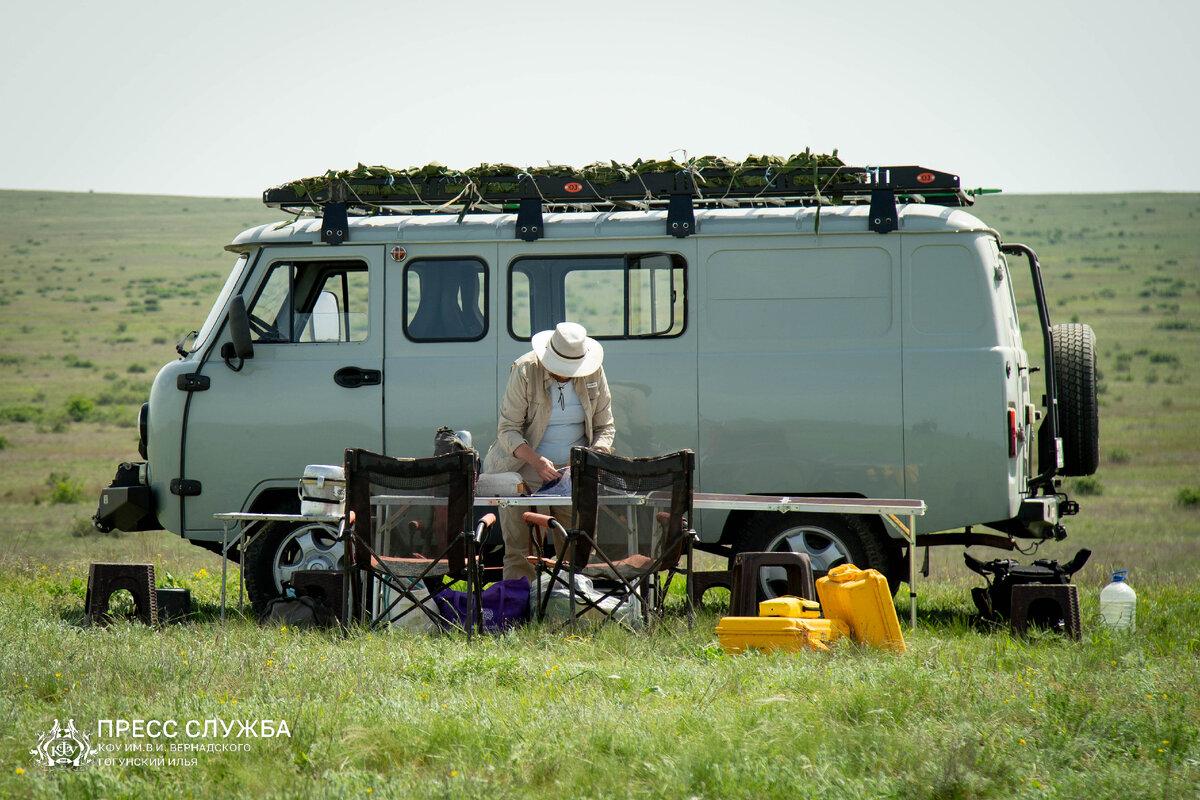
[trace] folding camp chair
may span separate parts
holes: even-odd
[[[372,626],[391,622],[420,621],[421,614],[432,623],[465,629],[469,638],[473,627],[482,632],[481,588],[482,572],[478,557],[478,543],[495,516],[487,515],[474,530],[470,529],[478,455],[472,449],[429,458],[411,459],[392,458],[354,447],[345,451],[346,502],[347,520],[345,527],[347,584],[350,588],[349,616]],[[458,580],[465,581],[473,600],[473,618],[465,623],[446,619],[439,611],[435,595]]]
[[[549,532],[566,541],[553,558],[531,557],[549,577],[548,581],[539,580],[538,619],[544,620],[553,590],[564,587],[569,597],[569,622],[598,613],[602,621],[621,619],[616,614],[632,604],[639,609],[643,625],[662,616],[669,586],[677,573],[691,573],[695,531],[691,529],[694,453],[688,449],[652,458],[625,458],[578,447],[570,454],[575,527],[567,530],[551,517],[534,513],[525,514],[527,522]],[[640,539],[639,518],[652,517],[654,533],[648,542]],[[579,575],[593,582],[594,592],[580,593]],[[685,598],[689,628],[694,622],[694,609],[689,596]]]

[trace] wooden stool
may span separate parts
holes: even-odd
[[[761,570],[768,567],[783,567],[787,576],[787,594],[811,600],[817,600],[810,560],[806,554],[790,552],[744,552],[736,555],[732,572],[732,582],[730,608],[730,616],[758,616],[758,580]]]
[[[1010,624],[1015,633],[1025,634],[1031,625],[1063,633],[1075,640],[1081,639],[1081,628],[1076,585],[1071,584],[1020,584],[1012,586]]]
[[[156,625],[158,620],[154,568],[152,564],[108,563],[91,563],[89,570],[89,578],[85,601],[85,615],[90,622],[101,623],[110,621],[109,604],[112,594],[125,589],[133,596],[136,610],[134,616],[147,625]]]

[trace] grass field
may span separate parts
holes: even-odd
[[[1200,397],[1200,218],[1200,195],[989,196],[976,209],[1008,241],[1027,242],[1041,255],[1054,322],[1085,321],[1097,330],[1101,376],[1101,469],[1071,486],[1083,508],[1064,543],[1045,546],[1039,555],[1066,558],[1085,545],[1095,555],[1078,577],[1086,632],[1078,645],[1045,635],[1026,640],[970,627],[969,587],[982,583],[962,567],[960,550],[935,550],[905,657],[843,646],[828,654],[725,656],[714,643],[720,602],[707,606],[694,632],[675,619],[649,637],[612,631],[577,638],[535,629],[476,643],[404,633],[336,635],[213,621],[220,587],[218,559],[165,533],[99,535],[86,522],[117,461],[135,458],[135,415],[157,367],[174,358],[173,343],[201,322],[233,258],[220,247],[242,228],[278,218],[255,201],[0,191],[0,635],[0,797],[412,796],[651,797],[1191,797],[1200,795]],[[249,745],[249,752],[120,752],[150,762],[43,771],[28,754],[58,718],[95,733],[98,720],[286,720],[290,737],[209,739]],[[113,559],[155,562],[160,582],[190,587],[200,604],[194,621],[154,632],[128,623],[97,630],[80,625],[88,562]],[[1096,624],[1097,592],[1114,568],[1129,569],[1139,598],[1137,633],[1111,637]],[[1031,296],[1021,298],[1027,347],[1039,350]],[[123,737],[120,745],[191,741]],[[1014,285],[1028,284],[1014,264]]]

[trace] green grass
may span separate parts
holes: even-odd
[[[964,569],[958,549],[933,551],[930,578],[919,584],[918,628],[899,657],[843,645],[828,654],[726,656],[714,642],[721,603],[710,604],[691,633],[676,616],[651,636],[609,631],[574,638],[537,628],[467,645],[460,638],[354,631],[347,636],[216,621],[220,560],[165,533],[100,535],[85,523],[118,461],[136,459],[134,419],[157,367],[174,358],[173,342],[200,324],[233,258],[221,246],[244,227],[277,218],[255,201],[0,192],[0,505],[0,797],[368,797],[623,797],[1174,798],[1200,795],[1200,506],[1198,383],[1194,365],[1200,362],[1200,195],[983,197],[976,212],[1011,241],[1024,241],[1040,254],[1054,322],[1084,321],[1096,328],[1101,375],[1101,466],[1064,543],[1045,545],[1037,555],[1064,559],[1086,545],[1095,555],[1078,577],[1085,628],[1082,643],[972,629],[969,588],[982,582]],[[194,766],[108,766],[46,773],[31,765],[28,751],[55,718],[94,732],[99,719],[285,719],[292,737],[248,740],[250,753],[200,753]],[[153,562],[160,581],[192,588],[200,608],[190,622],[153,631],[129,623],[90,629],[81,625],[87,564],[107,560]],[[1137,632],[1111,637],[1097,625],[1097,593],[1113,569],[1127,569],[1139,597]],[[1027,345],[1038,362],[1040,346],[1024,264],[1012,264]]]
[[[186,578],[203,600],[200,620],[155,631],[123,622],[106,629],[81,628],[82,584],[39,567],[6,564],[0,597],[0,696],[10,699],[15,731],[0,742],[0,790],[37,796],[205,796],[211,791],[240,796],[385,796],[483,797],[521,793],[550,797],[981,797],[1182,797],[1198,785],[1196,703],[1200,664],[1193,652],[1200,637],[1200,601],[1191,585],[1164,581],[1140,590],[1141,625],[1134,635],[1110,636],[1094,624],[1095,597],[1082,600],[1087,632],[1079,645],[1050,636],[1016,640],[1004,632],[978,632],[969,627],[960,584],[941,585],[924,599],[922,624],[902,657],[840,643],[828,654],[726,656],[712,641],[718,608],[707,608],[694,632],[675,619],[649,637],[610,629],[577,638],[533,628],[467,645],[461,638],[407,633],[317,632],[214,621],[214,577]],[[97,719],[187,720],[286,720],[292,736],[248,739],[249,753],[198,754],[195,767],[108,767],[44,773],[24,762],[33,734],[67,714],[92,726]]]

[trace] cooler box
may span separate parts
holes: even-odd
[[[903,653],[906,648],[887,579],[874,569],[861,570],[848,563],[832,568],[826,576],[816,581],[816,587],[824,615],[828,618],[845,623],[855,641]]]
[[[319,515],[340,516],[344,514],[345,491],[346,485],[344,467],[333,465],[307,465],[299,482],[298,492],[301,502],[301,515]]]
[[[786,617],[723,617],[715,630],[725,652],[737,653],[753,648],[764,651],[781,650],[791,652],[803,649],[828,650],[826,642],[834,641],[846,632],[845,627],[836,620]]]

